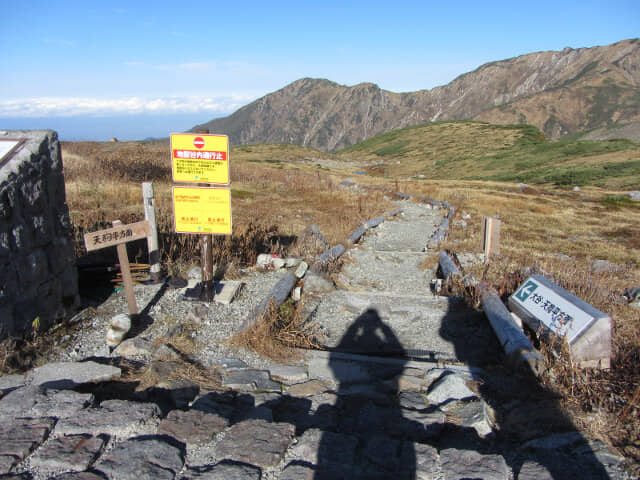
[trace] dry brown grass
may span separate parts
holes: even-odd
[[[258,252],[285,253],[292,239],[310,224],[316,223],[332,245],[340,242],[361,223],[390,209],[379,191],[361,195],[338,188],[339,180],[326,172],[307,165],[288,165],[268,161],[282,151],[282,160],[302,161],[314,152],[300,147],[270,145],[251,147],[238,147],[238,156],[233,148],[230,155],[233,219],[234,228],[232,237],[216,237],[214,241],[215,260],[241,266],[253,264]],[[143,211],[140,182],[148,180],[154,183],[159,234],[164,263],[172,270],[179,270],[199,257],[198,236],[174,233],[171,192],[171,172],[168,144],[123,142],[118,144],[98,143],[62,143],[68,204],[75,234],[77,256],[84,256],[83,233],[109,227],[115,218],[127,223],[143,219]]]
[[[297,348],[317,348],[318,346],[315,340],[315,333],[311,327],[303,324],[302,317],[301,305],[296,305],[288,301],[278,307],[272,299],[264,315],[256,322],[246,330],[235,334],[229,341],[231,345],[241,348],[250,349],[262,356],[280,363],[285,363],[301,358]]]

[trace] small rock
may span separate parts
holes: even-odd
[[[199,266],[195,266],[190,269],[187,274],[187,278],[191,280],[195,280],[199,282],[202,280],[202,268]]]
[[[119,344],[113,352],[112,356],[121,356],[127,358],[135,358],[146,357],[150,355],[152,347],[151,342],[140,337],[136,337],[125,340]]]
[[[479,437],[484,438],[493,432],[487,417],[487,405],[482,401],[472,401],[459,406],[452,412],[461,422],[461,426],[475,429]]]
[[[235,390],[244,391],[265,391],[280,392],[282,388],[280,384],[271,380],[269,375],[269,371],[265,370],[259,370],[247,369],[245,370],[239,370],[231,372],[224,378],[223,383],[224,386]]]
[[[283,365],[278,365],[270,368],[270,374],[272,379],[285,384],[289,385],[302,382],[308,379],[308,375],[307,371],[304,367]]]
[[[222,358],[217,364],[229,372],[234,370],[241,369],[245,369],[248,367],[247,363],[239,359],[233,358]]]
[[[467,220],[471,219],[471,215],[469,213],[465,212],[463,212],[462,215],[462,219]]]
[[[272,264],[272,259],[271,255],[262,253],[264,254],[259,254],[256,261],[256,267],[264,269],[269,268]]]
[[[172,276],[167,279],[167,284],[168,288],[174,289],[178,289],[186,287],[188,284],[187,280],[181,277]]]
[[[606,260],[594,260],[591,265],[591,271],[594,273],[607,273],[616,271],[617,267],[612,263]]]
[[[447,374],[431,386],[427,394],[427,398],[431,404],[436,404],[438,405],[447,403],[453,400],[459,400],[473,398],[478,396],[468,388],[463,378],[455,374]]]
[[[129,315],[123,314],[118,314],[111,319],[109,329],[106,336],[106,341],[109,347],[115,347],[121,343],[131,328],[131,320]]]
[[[307,263],[303,261],[298,265],[298,266],[295,271],[295,276],[299,279],[305,276],[305,274],[309,268]]]
[[[575,192],[577,192],[581,191],[581,188],[578,186],[574,186],[572,190]]]
[[[302,291],[301,287],[296,287],[292,292],[291,297],[294,302],[299,302],[301,299]]]
[[[625,194],[633,201],[640,201],[640,191],[630,191]]]
[[[302,259],[298,257],[287,257],[285,260],[285,265],[287,268],[291,268],[296,267],[302,262]]]

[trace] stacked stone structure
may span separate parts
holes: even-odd
[[[0,339],[31,329],[34,319],[39,318],[40,328],[46,328],[73,312],[79,305],[78,280],[71,234],[72,228],[66,203],[62,159],[57,134],[53,131],[0,131],[0,139],[17,139],[24,140],[18,149],[1,160],[0,167]]]

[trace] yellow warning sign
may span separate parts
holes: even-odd
[[[175,225],[175,232],[180,233],[231,235],[232,231],[231,192],[230,188],[200,187],[183,187],[173,186],[173,198]]]
[[[200,134],[184,134],[171,134],[171,147],[173,180],[177,182],[189,182],[223,184],[229,185],[229,154],[228,137],[224,135]]]

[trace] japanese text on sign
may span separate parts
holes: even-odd
[[[90,251],[104,248],[139,239],[145,238],[151,234],[151,228],[148,221],[140,222],[119,226],[113,228],[95,232],[87,233],[84,236],[86,251]]]
[[[189,182],[223,184],[229,184],[229,156],[228,137],[224,135],[196,134],[171,134],[172,167],[173,180],[177,182]]]
[[[184,187],[173,187],[173,196],[176,233],[188,233],[209,234],[230,235],[232,231],[231,196],[230,188]]]
[[[593,318],[575,305],[558,294],[552,289],[530,277],[515,293],[511,298],[537,318],[547,327],[560,336],[566,336],[570,344],[593,320]]]

